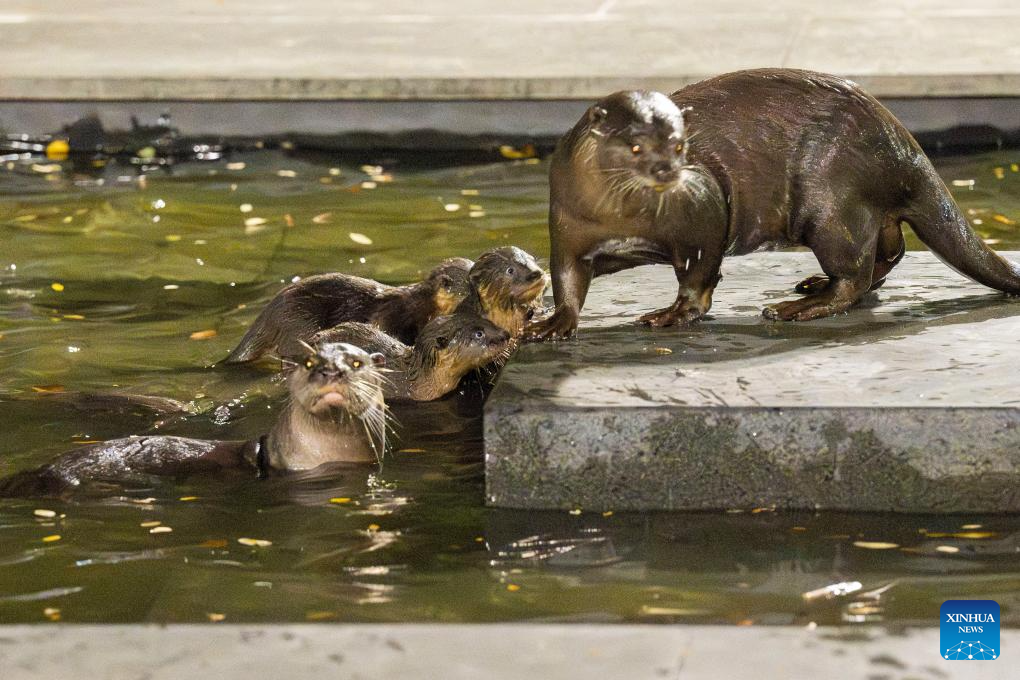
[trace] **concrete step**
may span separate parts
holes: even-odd
[[[636,268],[594,281],[576,341],[525,345],[514,355],[485,407],[487,503],[503,507],[602,510],[801,508],[918,512],[1020,512],[1020,372],[1017,368],[1020,302],[964,279],[927,253],[908,253],[884,286],[846,316],[804,323],[772,323],[759,316],[764,304],[794,296],[793,285],[819,268],[811,253],[770,253],[727,259],[709,320],[688,328],[648,329],[633,325],[635,316],[673,301],[677,283],[668,267]]]

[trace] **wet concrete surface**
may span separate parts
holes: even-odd
[[[498,506],[537,508],[629,509],[832,508],[869,511],[942,512],[1020,511],[1020,380],[1015,353],[1020,332],[1020,302],[964,279],[927,253],[909,253],[883,287],[846,316],[806,323],[769,322],[759,316],[763,305],[794,296],[793,284],[819,270],[811,253],[770,253],[726,260],[710,319],[687,328],[647,329],[632,323],[638,315],[673,300],[677,283],[667,267],[639,268],[596,280],[585,307],[578,340],[525,346],[512,358],[485,409],[487,503]]]
[[[870,678],[937,680],[975,678],[994,680],[1016,677],[1014,666],[1006,662],[964,663],[945,661],[938,656],[938,628],[901,629],[892,634],[881,628],[567,625],[395,625],[17,626],[0,627],[0,663],[6,680],[35,680],[39,678],[110,680],[127,678],[172,679],[199,676],[233,679],[334,677],[389,680],[427,678],[508,680],[527,676],[555,680],[593,678],[640,680],[756,677],[765,680],[797,678]],[[1014,648],[1020,635],[1015,631],[1002,632],[1004,649]]]

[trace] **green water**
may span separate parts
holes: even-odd
[[[381,469],[353,469],[332,476],[256,481],[240,474],[93,490],[69,502],[0,500],[0,622],[259,621],[646,621],[744,624],[914,622],[933,625],[941,601],[956,597],[997,599],[1007,624],[1020,625],[1020,520],[1008,517],[898,517],[828,513],[581,514],[498,511],[483,508],[480,420],[475,392],[438,403],[397,410],[397,449]],[[0,474],[37,465],[81,442],[154,431],[210,438],[250,437],[267,431],[280,404],[280,387],[265,373],[204,368],[226,354],[265,301],[293,276],[337,269],[394,283],[410,281],[439,259],[510,243],[547,257],[545,164],[525,162],[426,170],[390,163],[368,172],[335,158],[301,159],[263,150],[214,163],[193,163],[147,175],[143,184],[130,166],[110,166],[97,177],[25,162],[0,169]],[[1020,173],[1011,169],[1020,152],[940,160],[946,180],[975,180],[952,189],[984,236],[1001,248],[1020,248]],[[83,406],[77,394],[97,391],[161,395],[189,402],[194,415],[161,422],[150,411]],[[804,599],[803,593],[843,581],[860,581],[860,591],[847,597]],[[858,540],[896,544],[888,550],[854,546]],[[239,537],[271,541],[263,547],[240,544]],[[52,520],[33,515],[39,509],[56,511]],[[149,533],[154,521],[172,532]],[[965,530],[970,536],[931,536]]]

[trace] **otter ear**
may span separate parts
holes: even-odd
[[[589,126],[594,128],[597,127],[606,120],[608,113],[606,109],[596,104],[589,108],[587,113]]]
[[[447,289],[451,288],[453,282],[452,277],[446,274],[442,274],[438,279],[440,287]]]
[[[484,274],[481,267],[475,266],[470,271],[468,277],[470,282],[473,286],[477,288],[484,276]]]
[[[386,358],[384,354],[378,353],[372,353],[370,356],[371,363],[376,367],[384,367],[386,364]]]
[[[449,338],[446,336],[438,336],[435,340],[435,344],[437,349],[441,350],[446,349],[449,345]]]

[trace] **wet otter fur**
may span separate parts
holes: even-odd
[[[387,371],[384,393],[387,399],[430,401],[438,399],[454,390],[466,374],[489,364],[505,361],[512,349],[512,339],[510,333],[476,314],[459,312],[452,315],[438,317],[426,325],[413,346],[409,346],[367,324],[352,322],[344,323],[319,334],[314,338],[316,342],[345,342],[356,343],[370,351],[379,353],[386,357]]]
[[[344,343],[325,343],[287,361],[289,400],[269,434],[258,441],[214,441],[172,436],[142,436],[117,439],[72,450],[46,465],[0,480],[0,497],[60,496],[90,481],[115,480],[141,475],[176,476],[247,467],[263,474],[269,469],[287,471],[311,469],[323,464],[375,462],[382,457],[386,444],[387,413],[382,390],[384,357]]]
[[[355,321],[371,323],[405,342],[412,342],[425,324],[434,317],[452,312],[471,290],[468,276],[474,262],[464,258],[450,258],[434,268],[426,279],[418,283],[397,287],[385,285],[369,279],[338,273],[311,276],[287,286],[273,298],[254,321],[237,346],[223,362],[229,364],[251,362],[275,351],[281,357],[301,352],[301,343],[308,340],[316,333],[345,321]]]
[[[551,168],[550,231],[553,249],[551,265],[556,311],[530,331],[537,337],[560,337],[572,334],[592,276],[643,263],[672,263],[682,287],[675,305],[643,317],[648,324],[663,325],[694,320],[706,313],[718,274],[719,242],[726,256],[795,245],[810,247],[825,274],[800,283],[802,298],[771,305],[762,312],[769,319],[805,321],[845,312],[870,290],[879,287],[904,253],[903,222],[942,260],[968,278],[1011,295],[1020,294],[1020,267],[995,254],[972,230],[940,177],[913,137],[885,107],[850,81],[826,74],[786,69],[766,69],[731,73],[690,85],[668,97],[654,92],[620,92],[598,102],[560,143]],[[655,181],[674,186],[666,154],[671,145],[718,186],[705,186],[705,196],[725,198],[723,215],[706,214],[694,225],[665,208],[672,228],[663,233],[638,211],[631,219],[614,220],[603,204],[640,195],[646,214],[656,204]],[[677,247],[679,237],[692,231],[708,257],[708,269],[693,284],[680,266],[690,254]],[[632,163],[608,164],[623,159],[627,148],[636,149]],[[610,180],[617,171],[625,188],[614,190]],[[607,178],[593,186],[593,165]],[[703,304],[691,305],[692,297],[703,296]]]
[[[540,307],[541,298],[548,281],[545,273],[530,254],[517,247],[509,246],[486,252],[477,259],[469,274],[471,290],[467,297],[461,302],[456,311],[481,316],[507,331],[515,338],[520,337],[525,327]]]

